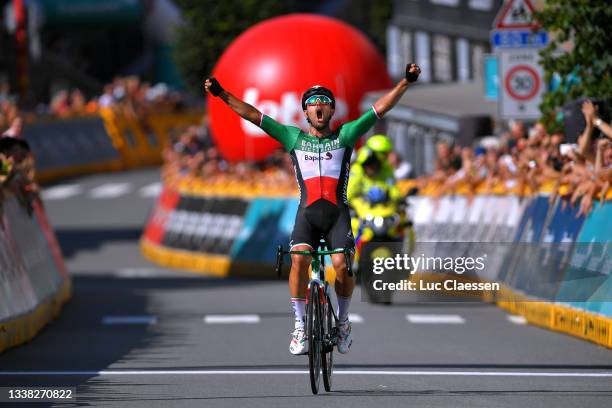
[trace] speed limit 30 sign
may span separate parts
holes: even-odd
[[[500,78],[503,85],[500,93],[501,93],[499,102],[500,114],[503,118],[526,119],[537,119],[540,115],[539,105],[541,101],[544,89],[543,84],[543,69],[539,63],[540,57],[537,49],[523,49],[521,50],[505,50],[500,53]]]
[[[538,94],[537,93],[540,88],[540,78],[538,72],[529,65],[517,65],[508,71],[507,75],[505,77],[505,88],[509,95],[511,97],[518,101],[528,101]]]

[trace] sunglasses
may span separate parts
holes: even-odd
[[[332,102],[331,98],[325,95],[313,95],[306,100],[306,105],[315,105],[319,103],[322,104],[331,104]]]

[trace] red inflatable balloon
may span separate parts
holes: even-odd
[[[254,26],[238,37],[224,53],[212,73],[226,90],[282,123],[308,129],[301,106],[301,96],[304,91],[315,84],[326,86],[334,92],[336,99],[336,111],[331,123],[333,128],[360,115],[359,104],[365,92],[389,88],[391,84],[383,58],[374,46],[362,33],[346,24],[332,18],[307,14],[294,14],[271,19]],[[219,99],[211,96],[209,100],[210,123],[213,137],[221,153],[227,160],[264,159],[280,144],[264,133],[256,126],[242,119]]]

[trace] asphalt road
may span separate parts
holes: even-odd
[[[317,404],[333,407],[569,407],[604,407],[612,404],[612,351],[581,340],[528,325],[492,305],[469,302],[380,306],[363,303],[357,293],[352,303],[354,344],[349,355],[337,356],[333,392],[311,395],[307,372],[307,358],[290,356],[288,349],[291,322],[286,281],[253,281],[212,279],[158,267],[143,259],[138,250],[138,238],[159,186],[159,172],[152,170],[132,172],[82,177],[51,186],[45,189],[46,208],[59,238],[74,281],[74,298],[66,305],[60,318],[43,330],[32,342],[0,354],[0,386],[76,387],[77,399],[72,406],[171,407],[293,407]],[[68,406],[56,403],[22,403],[14,406]]]

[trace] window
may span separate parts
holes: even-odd
[[[402,73],[404,69],[402,66],[401,49],[400,43],[401,33],[398,27],[393,25],[389,25],[386,30],[387,42],[387,60],[388,70],[391,77],[399,77],[403,75]]]
[[[434,80],[438,82],[448,82],[452,80],[451,46],[451,42],[449,37],[441,35],[433,35],[433,60]]]
[[[402,69],[408,64],[413,62],[414,58],[412,50],[413,37],[411,31],[402,31],[400,42],[401,46],[401,53],[402,59],[401,57],[402,64],[401,62]]]
[[[457,72],[457,77],[460,82],[467,82],[470,78],[470,68],[469,43],[467,39],[463,38],[459,38],[456,42],[456,50]]]
[[[415,33],[415,44],[416,62],[421,69],[421,74],[419,78],[419,82],[431,82],[431,63],[430,59],[431,53],[431,47],[429,34],[425,32],[419,31]]]
[[[473,44],[472,49],[472,64],[473,70],[472,68],[473,79],[478,80],[483,79],[483,66],[485,50],[485,46],[478,44]]]
[[[493,0],[469,0],[468,4],[471,9],[483,11],[488,11],[492,10],[493,6]]]

